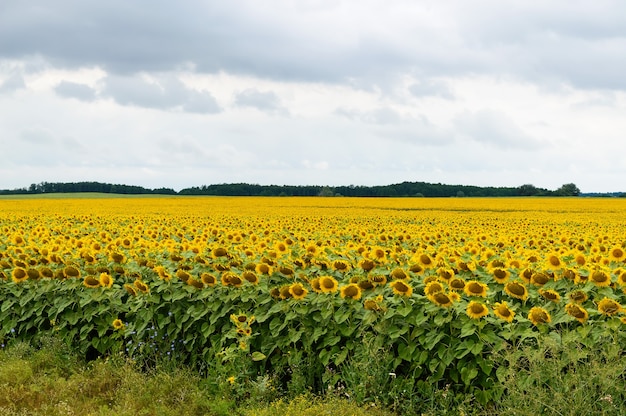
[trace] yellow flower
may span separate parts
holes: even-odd
[[[342,287],[340,291],[340,296],[345,299],[345,298],[357,300],[360,299],[361,295],[361,290],[357,284],[352,283]]]
[[[452,306],[455,300],[453,295],[440,291],[426,297],[429,299],[429,300],[439,306],[446,308]]]
[[[464,292],[469,296],[473,296],[486,297],[488,288],[486,284],[483,283],[476,280],[472,280],[467,282],[464,288]]]
[[[320,277],[320,288],[323,293],[333,293],[337,291],[338,287],[338,282],[333,277],[329,276],[324,276]]]
[[[119,319],[115,319],[112,323],[113,328],[116,330],[123,330],[125,327],[124,323]]]
[[[502,284],[506,283],[509,279],[510,277],[510,273],[508,270],[501,268],[494,268],[492,272],[494,279],[497,283]]]
[[[227,380],[230,385],[234,385],[236,381],[236,377],[235,376],[231,376],[227,378]]]
[[[214,286],[217,282],[217,280],[215,276],[209,273],[205,272],[201,274],[201,280],[204,285],[211,286],[209,287]]]
[[[104,287],[111,288],[114,282],[114,279],[107,273],[101,273],[99,279],[99,281],[100,285]]]
[[[532,307],[528,314],[528,319],[536,326],[542,323],[547,323],[551,322],[551,318],[548,312],[544,308],[538,307]]]
[[[598,311],[603,314],[608,316],[612,316],[622,311],[622,306],[616,301],[605,296],[598,304]]]
[[[511,310],[508,306],[506,300],[501,302],[496,302],[493,308],[495,315],[499,318],[510,323],[514,318],[515,312]]]
[[[308,290],[303,287],[301,283],[295,283],[289,286],[289,292],[294,299],[299,300],[303,299],[307,296]]]
[[[547,290],[539,289],[539,294],[544,298],[550,301],[557,303],[560,301],[560,294],[554,290]]]
[[[402,296],[410,297],[413,293],[413,289],[409,284],[402,280],[396,280],[389,284],[392,287],[394,294]]]
[[[12,280],[16,283],[20,283],[28,279],[28,275],[25,269],[21,268],[22,267],[18,267],[12,270]]]
[[[575,303],[568,303],[565,308],[567,314],[573,317],[581,323],[585,323],[585,322],[588,318],[588,312],[581,306]]]
[[[528,297],[528,291],[526,287],[522,284],[518,282],[513,281],[506,284],[504,289],[507,294],[512,297],[524,301],[526,301]]]
[[[613,261],[618,261],[616,262],[624,261],[626,258],[626,250],[620,246],[615,246],[609,250],[609,258]]]
[[[84,278],[83,283],[84,286],[90,288],[96,288],[101,286],[100,280],[95,277],[96,276],[89,275]]]
[[[475,319],[479,319],[489,314],[489,310],[484,304],[474,301],[470,301],[466,309],[466,313],[470,318]]]
[[[134,283],[134,287],[138,290],[143,293],[148,293],[149,291],[149,287],[147,284],[140,280],[135,280]]]
[[[610,274],[601,269],[596,269],[590,273],[589,277],[589,281],[593,282],[596,286],[601,287],[606,287],[610,285],[611,281]]]

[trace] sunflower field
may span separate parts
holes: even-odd
[[[200,369],[218,368],[222,382],[242,385],[264,374],[276,375],[282,383],[294,382],[296,375],[313,392],[350,384],[360,363],[382,369],[379,374],[425,385],[450,386],[473,394],[484,404],[499,399],[507,367],[494,356],[513,345],[533,345],[539,336],[574,336],[583,347],[608,339],[619,344],[626,342],[626,199],[519,198],[479,199],[371,198],[133,197],[129,198],[48,198],[0,199],[0,341],[3,347],[13,340],[31,341],[52,333],[68,341],[88,357],[121,353],[145,361],[171,360]],[[365,388],[380,388],[381,381],[373,377]]]

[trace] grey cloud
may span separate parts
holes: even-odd
[[[243,107],[252,107],[264,112],[286,114],[287,112],[285,108],[281,105],[279,97],[274,92],[268,91],[261,91],[254,89],[247,89],[241,92],[240,92],[235,95],[235,105]]]
[[[426,80],[413,84],[409,86],[409,92],[414,96],[419,98],[424,97],[436,96],[441,98],[448,99],[454,99],[454,96],[451,91],[447,84],[443,81],[437,80]]]
[[[20,74],[14,73],[1,84],[0,85],[0,93],[11,93],[18,90],[26,88],[26,85],[23,78]]]
[[[411,116],[406,116],[401,114],[395,110],[387,107],[382,107],[367,111],[361,111],[353,109],[341,108],[336,109],[334,114],[352,121],[372,125],[374,134],[379,137],[414,144],[422,144],[438,146],[448,144],[452,141],[452,135],[443,129],[435,125],[425,115]]]
[[[538,148],[540,144],[538,140],[528,135],[507,116],[502,112],[491,110],[481,110],[474,113],[466,113],[456,116],[454,123],[456,128],[461,136],[469,137],[478,142],[484,143],[499,148],[506,149],[510,148],[523,149],[533,149]]]
[[[227,72],[283,80],[346,83],[359,87],[382,85],[404,74],[419,74],[426,77],[447,75],[506,74],[544,82],[565,82],[584,88],[626,88],[625,68],[626,6],[618,1],[570,3],[565,1],[504,3],[487,0],[424,5],[416,2],[383,2],[328,4],[313,8],[294,7],[288,3],[210,2],[181,1],[174,3],[158,0],[149,4],[114,0],[107,2],[63,0],[56,1],[32,0],[27,2],[11,1],[4,4],[0,18],[0,56],[11,58],[43,56],[55,65],[75,67],[98,66],[117,74],[170,71],[190,62],[200,72]],[[412,88],[419,95],[432,91],[433,85]]]
[[[131,105],[162,110],[179,110],[197,113],[216,113],[222,111],[216,100],[209,92],[193,90],[188,88],[176,78],[169,76],[165,76],[150,80],[145,79],[139,76],[130,77],[116,76],[108,76],[104,81],[105,87],[101,95],[112,98],[121,105]]]
[[[55,87],[55,92],[59,95],[63,97],[70,98],[74,98],[83,101],[92,101],[96,99],[97,92],[94,89],[87,85],[83,84],[66,81],[63,81]]]

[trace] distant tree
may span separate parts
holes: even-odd
[[[533,185],[531,184],[525,184],[518,187],[518,194],[521,196],[531,196],[536,195],[539,193],[539,189]]]
[[[573,183],[569,183],[563,185],[558,189],[554,192],[554,195],[561,196],[579,196],[580,194],[580,189]]]
[[[327,197],[334,196],[335,193],[333,189],[327,186],[326,186],[322,188],[318,195],[323,197]]]

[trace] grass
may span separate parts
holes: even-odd
[[[626,359],[620,346],[607,339],[601,339],[590,348],[578,342],[572,333],[561,338],[547,337],[534,346],[511,347],[492,359],[504,364],[500,376],[505,392],[500,401],[484,406],[478,405],[471,395],[458,393],[450,386],[418,391],[414,390],[415,380],[385,378],[373,367],[364,366],[367,356],[352,364],[352,384],[329,390],[322,396],[314,396],[303,386],[280,392],[271,376],[265,376],[244,385],[233,385],[217,382],[216,374],[202,376],[188,368],[181,368],[166,364],[149,369],[122,356],[110,357],[87,362],[78,358],[69,346],[54,338],[46,338],[37,347],[18,341],[0,350],[0,414],[8,416],[18,415],[49,416],[66,415],[131,416],[142,415],[185,416],[189,415],[294,416],[332,416],[455,415],[589,415],[626,415]]]

